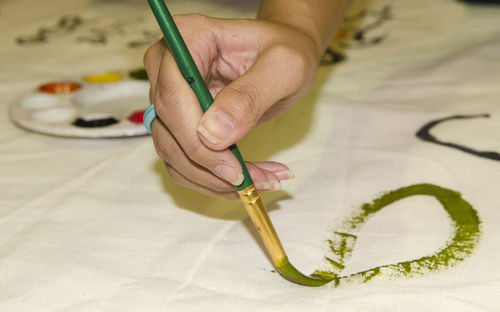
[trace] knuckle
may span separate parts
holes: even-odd
[[[177,14],[173,16],[174,22],[177,24],[182,24],[191,19],[195,16],[197,15],[195,14]]]
[[[165,167],[168,175],[170,177],[173,182],[179,185],[185,185],[184,180],[180,173],[179,173],[171,166],[167,163],[165,163]]]
[[[156,87],[154,97],[155,109],[160,116],[165,116],[168,111],[168,107],[171,105],[181,106],[185,105],[184,97],[180,93],[180,88],[172,84],[168,87]]]
[[[150,61],[152,57],[154,46],[155,45],[151,45],[146,51],[143,57],[143,63],[145,67],[148,67],[150,63]]]
[[[186,25],[187,20],[189,20],[191,16],[191,14],[177,14],[172,17],[174,21],[177,26],[177,27],[181,28],[185,23]]]
[[[160,158],[167,162],[170,162],[170,157],[169,148],[165,145],[167,144],[161,144],[155,140],[155,149],[157,153]]]
[[[149,47],[146,51],[143,57],[143,63],[146,70],[150,68],[151,64],[153,61],[157,53],[157,50],[161,48],[160,46],[161,44],[162,43],[158,42]]]
[[[250,116],[252,118],[252,122],[257,122],[257,116],[260,116],[260,111],[259,100],[261,97],[259,88],[250,82],[246,82],[245,84],[239,84],[231,87],[229,96],[233,99],[236,105],[232,106],[229,111],[226,112],[234,117],[235,122],[238,122],[244,120]]]
[[[179,28],[180,29],[188,28],[188,29],[193,27],[198,26],[202,27],[207,22],[209,18],[206,16],[201,14],[193,13],[191,14],[182,14],[174,15],[173,18],[175,23]]]
[[[196,143],[183,146],[184,151],[187,155],[189,159],[198,164],[203,166],[203,165],[206,161],[206,154],[207,154],[205,149],[201,142],[196,142]]]
[[[153,140],[155,149],[159,157],[168,163],[174,165],[180,162],[183,156],[184,158],[183,152],[179,149],[174,140],[170,137],[169,130],[163,127],[157,127],[157,131],[153,132]],[[160,123],[160,121],[155,121]]]

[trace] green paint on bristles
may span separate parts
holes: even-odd
[[[344,223],[345,229],[356,230],[374,214],[395,201],[414,195],[426,195],[434,197],[438,200],[451,218],[454,235],[442,248],[432,255],[426,256],[413,260],[380,266],[360,272],[343,276],[335,272],[343,269],[345,265],[345,258],[353,251],[347,242],[348,238],[355,242],[356,235],[343,232],[333,232],[344,238],[339,243],[332,240],[327,241],[330,245],[330,249],[339,259],[334,260],[329,257],[325,257],[326,261],[332,267],[328,270],[316,270],[310,277],[303,274],[290,264],[287,258],[279,264],[279,272],[287,279],[295,283],[308,286],[320,286],[330,283],[334,288],[344,283],[350,283],[354,282],[365,283],[377,277],[382,276],[393,278],[407,278],[449,268],[462,261],[472,253],[480,237],[480,219],[475,209],[466,201],[462,198],[460,193],[431,184],[417,184],[389,192],[372,202],[363,205],[358,213]]]
[[[321,286],[331,281],[322,277],[310,277],[303,274],[299,271],[289,262],[288,257],[285,257],[279,261],[280,263],[276,265],[278,272],[286,279],[294,283],[306,286]]]

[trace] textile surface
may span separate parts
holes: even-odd
[[[77,139],[48,136],[19,129],[9,118],[8,107],[26,93],[45,82],[116,70],[132,70],[142,66],[142,57],[147,46],[161,37],[147,4],[135,1],[59,0],[0,0],[0,311],[316,311],[500,311],[500,281],[500,160],[494,157],[500,153],[500,6],[471,5],[452,0],[357,1],[330,50],[345,56],[342,62],[322,64],[314,88],[283,116],[252,131],[238,146],[247,160],[275,160],[288,164],[296,178],[282,183],[284,190],[264,195],[265,204],[292,263],[305,273],[328,269],[329,240],[360,207],[387,192],[418,183],[429,183],[458,192],[473,208],[481,222],[476,244],[469,254],[455,264],[414,276],[402,277],[381,274],[370,280],[312,288],[292,284],[276,274],[240,202],[209,198],[174,184],[168,177],[149,136],[121,139]],[[341,274],[345,275],[436,254],[452,237],[454,224],[442,206],[433,196],[411,196],[381,209],[356,230],[356,242]],[[254,17],[258,3],[250,1],[177,1],[167,2],[173,14],[193,12],[222,17]],[[427,131],[435,141],[416,136],[422,127],[442,119]],[[488,151],[491,158],[474,152]]]

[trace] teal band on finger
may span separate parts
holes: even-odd
[[[157,117],[156,112],[154,108],[154,104],[152,104],[145,110],[143,118],[143,123],[145,127],[149,133],[152,133],[151,126],[152,123],[155,118]]]

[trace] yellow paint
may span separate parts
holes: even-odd
[[[87,82],[90,83],[100,84],[98,83],[110,83],[117,82],[123,79],[122,75],[118,73],[114,72],[110,72],[106,73],[87,76],[83,79]]]

